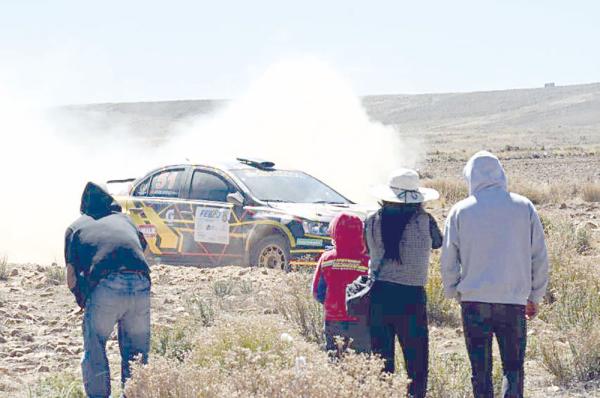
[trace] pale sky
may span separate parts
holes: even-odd
[[[0,89],[37,97],[52,104],[154,100],[216,98],[236,98],[270,64],[283,58],[304,55],[315,56],[333,66],[351,85],[357,94],[411,93],[469,91],[542,86],[546,82],[553,81],[560,85],[600,81],[600,1],[511,0],[495,1],[392,1],[286,1],[282,0],[262,1],[134,1],[0,0]]]

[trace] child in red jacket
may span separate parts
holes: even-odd
[[[325,320],[324,330],[327,351],[335,351],[338,355],[348,347],[358,352],[370,352],[370,335],[366,320],[350,317],[346,311],[345,298],[346,286],[360,276],[368,274],[368,262],[369,258],[366,253],[366,249],[363,238],[363,223],[359,217],[345,213],[341,213],[332,220],[329,229],[335,247],[331,250],[324,252],[320,258],[313,278],[313,296],[320,302],[324,304]],[[340,336],[344,343],[342,347],[338,347],[335,340],[335,336]]]

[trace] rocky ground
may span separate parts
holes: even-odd
[[[33,264],[10,264],[7,280],[0,280],[0,397],[27,396],[30,387],[47,375],[58,373],[79,374],[79,363],[82,353],[81,314],[66,286],[53,279],[57,272],[58,266],[44,267]],[[155,265],[152,269],[153,290],[152,295],[152,325],[172,325],[178,317],[186,315],[185,300],[192,295],[209,295],[214,280],[238,280],[243,279],[260,287],[256,295],[264,295],[264,291],[278,280],[279,272],[238,267],[225,267],[217,269]],[[116,333],[108,344],[108,352],[114,384],[118,384],[119,357]]]
[[[5,278],[0,280],[0,397],[35,396],[32,389],[41,380],[52,374],[68,373],[79,377],[79,362],[82,354],[81,315],[70,293],[64,284],[61,265],[8,264]],[[261,315],[260,297],[268,298],[271,288],[281,282],[281,273],[277,271],[236,267],[226,267],[211,269],[154,265],[152,269],[153,288],[152,299],[152,321],[154,325],[171,325],[188,312],[186,302],[191,295],[213,295],[214,282],[220,280],[239,280],[257,286],[254,295],[258,298],[248,310]],[[549,151],[508,149],[499,153],[510,179],[521,179],[533,185],[574,185],[600,181],[600,156],[598,151],[582,148]],[[537,206],[545,215],[556,215],[573,219],[578,224],[590,229],[595,248],[586,256],[600,265],[600,203],[585,202],[580,197],[566,197]],[[580,397],[600,395],[600,390],[586,391],[575,389],[565,390],[553,385],[552,378],[534,358],[527,362],[527,389],[533,397],[560,396]],[[451,152],[429,155],[429,160],[421,171],[429,178],[459,178],[468,153]],[[439,353],[464,352],[464,342],[460,328],[438,327],[432,326],[431,331],[432,350]],[[112,366],[113,383],[118,391],[119,356],[116,336],[108,344],[109,359]],[[442,223],[449,208],[433,207],[432,211]],[[535,335],[543,332],[543,323],[531,323],[530,334]]]

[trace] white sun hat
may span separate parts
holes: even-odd
[[[401,168],[392,172],[387,185],[378,185],[371,188],[371,194],[375,197],[386,202],[403,203],[418,203],[439,199],[439,194],[435,189],[420,187],[419,176],[417,172],[411,169]]]

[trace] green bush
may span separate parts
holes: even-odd
[[[52,375],[51,375],[43,379],[30,389],[28,396],[31,398],[84,398],[86,397],[81,380],[73,375],[66,373],[61,373]]]
[[[223,298],[232,295],[234,291],[235,287],[235,282],[231,279],[224,279],[215,281],[212,285],[214,295],[219,298]]]
[[[460,311],[459,304],[454,300],[449,300],[445,298],[440,270],[439,256],[435,256],[432,260],[429,270],[428,280],[425,287],[427,295],[427,305],[429,322],[439,326],[448,326],[455,327],[460,325]]]
[[[301,335],[310,341],[320,344],[324,344],[323,327],[324,322],[322,305],[312,297],[311,290],[312,275],[308,273],[292,273],[285,276],[282,286],[274,291],[272,297],[273,304],[277,312],[281,314],[285,319],[295,325]]]
[[[183,361],[193,348],[193,343],[194,327],[188,321],[180,321],[171,327],[165,326],[155,326],[152,331],[151,350],[154,354],[179,361]]]
[[[205,327],[211,326],[214,324],[216,316],[216,310],[214,302],[211,300],[196,294],[188,297],[184,300],[184,304],[188,313],[194,322],[195,323]]]

